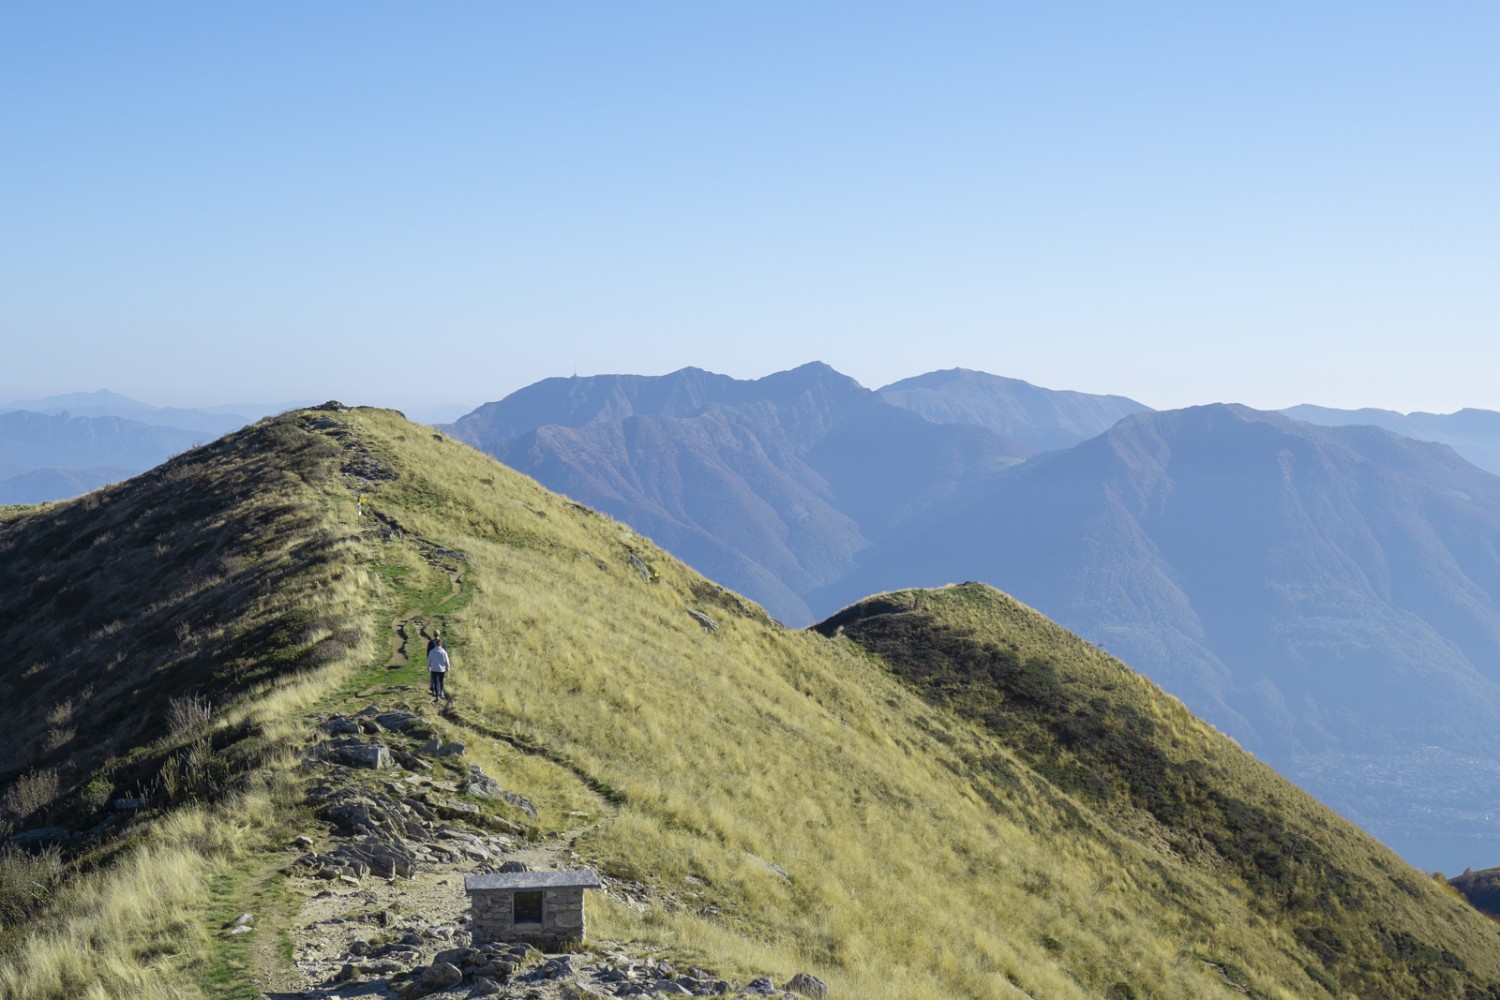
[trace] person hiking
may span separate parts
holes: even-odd
[[[434,628],[431,636],[427,644],[427,653],[430,654],[435,647],[441,642],[441,633],[439,629]]]
[[[446,698],[445,689],[445,677],[450,665],[450,660],[441,638],[436,638],[427,658],[427,662],[430,678],[430,690],[435,701]]]

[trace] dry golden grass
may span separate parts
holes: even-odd
[[[223,545],[162,589],[138,588],[139,616],[123,597],[87,631],[116,631],[80,644],[76,655],[107,663],[106,649],[143,619],[194,608],[179,658],[161,666],[191,679],[227,669],[207,651],[263,634],[264,645],[235,655],[242,683],[216,698],[210,727],[251,733],[268,748],[257,769],[284,777],[317,712],[358,707],[355,693],[383,673],[391,618],[414,611],[443,626],[452,646],[455,713],[444,723],[485,769],[540,806],[543,829],[587,828],[577,849],[610,876],[641,882],[651,902],[641,908],[611,896],[591,900],[593,931],[739,976],[809,971],[830,983],[835,997],[888,998],[1315,996],[1323,992],[1294,926],[1263,905],[1235,868],[1185,858],[1149,816],[1060,790],[995,734],[947,706],[930,704],[854,643],[784,629],[666,556],[646,539],[390,412],[360,410],[287,417],[160,474],[161,482],[198,497],[196,476],[218,476],[230,513],[202,504],[198,525],[234,517],[265,528],[243,544]],[[16,997],[195,995],[213,942],[191,916],[206,912],[205,878],[260,843],[296,798],[285,776],[274,790],[212,804],[186,803],[54,911],[50,931],[23,937],[0,966],[0,983]],[[932,598],[958,627],[1003,631],[1004,641],[1060,662],[1083,684],[1106,686],[1172,736],[1175,759],[1212,758],[1226,781],[1284,799],[1295,822],[1338,827],[1331,858],[1368,882],[1366,921],[1416,928],[1466,963],[1454,987],[1500,983],[1495,929],[1435,888],[1410,887],[1401,863],[1292,791],[1145,682],[1021,608],[997,619],[992,608],[941,593]],[[142,514],[143,538],[117,519],[80,518],[76,529],[148,562],[174,559],[197,542],[192,533]],[[18,551],[26,524],[58,515],[51,510],[0,516],[0,550]],[[60,692],[47,691],[39,716],[61,713],[50,727],[77,725],[82,703],[62,711]],[[179,748],[164,726],[139,753],[154,760]],[[121,487],[90,513],[148,501]],[[293,458],[254,462],[264,447],[288,450]],[[648,583],[630,561],[632,552],[660,574]],[[523,753],[486,735],[499,732],[538,752]],[[704,631],[689,609],[714,617],[718,631]],[[1390,995],[1414,995],[1393,971]],[[282,513],[257,520],[263,502]],[[249,585],[274,574],[274,590]],[[25,738],[42,747],[45,726]],[[454,597],[448,567],[463,583]]]

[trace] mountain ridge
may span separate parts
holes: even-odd
[[[892,383],[877,390],[882,398],[941,423],[969,423],[986,427],[1004,436],[1012,437],[1038,452],[1071,446],[1105,431],[1119,419],[1150,408],[1124,396],[1102,396],[1067,390],[1042,389],[1024,381],[961,368],[926,373]]]
[[[1308,404],[1303,404],[1279,411],[1286,415],[1310,423],[1329,426],[1367,425],[1380,427],[1406,437],[1448,445],[1467,460],[1493,474],[1500,474],[1500,413],[1490,410],[1467,407],[1446,415],[1416,411],[1407,414],[1375,408],[1344,410]]]
[[[1494,925],[1242,753],[1118,661],[987,587],[882,597],[959,644],[896,636],[879,648],[778,626],[751,604],[682,565],[635,531],[394,413],[331,406],[274,418],[181,456],[152,473],[67,504],[0,510],[2,570],[24,579],[53,556],[62,559],[41,587],[0,587],[0,628],[15,651],[4,709],[15,758],[34,770],[7,774],[6,819],[50,820],[83,865],[74,886],[0,929],[0,990],[27,997],[214,995],[226,990],[414,992],[452,958],[455,996],[479,982],[456,926],[425,921],[419,892],[455,895],[456,843],[490,858],[538,857],[520,842],[553,844],[563,864],[589,864],[606,880],[590,902],[590,937],[564,965],[527,958],[501,972],[512,995],[639,991],[627,969],[712,969],[728,982],[809,972],[839,998],[1164,997],[1320,995],[1500,997]],[[1160,753],[1179,766],[1203,757],[1202,782],[1276,809],[1275,838],[1237,841],[1222,809],[1177,835],[1216,839],[1211,854],[1189,857],[1128,796],[1112,796],[1040,740],[1096,723],[1128,735],[1120,765],[1147,772]],[[92,728],[117,692],[146,706],[207,694],[212,710],[130,727]],[[420,638],[437,626],[453,648],[452,704],[440,709],[421,699]],[[322,879],[313,870],[372,847],[401,851],[380,815],[401,816],[413,872],[378,877],[347,862]],[[969,677],[994,664],[1001,707],[1028,696],[1031,714],[991,726]],[[952,670],[944,699],[904,668],[930,651]],[[535,810],[462,790],[476,770]],[[21,787],[41,796],[43,772],[57,771],[54,798],[17,818]],[[389,757],[372,769],[337,762],[361,746]],[[1267,843],[1289,872],[1283,885],[1255,846]],[[1340,885],[1320,906],[1306,888]]]

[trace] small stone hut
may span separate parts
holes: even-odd
[[[473,941],[476,945],[496,941],[529,943],[545,950],[555,950],[565,942],[582,940],[585,935],[584,890],[602,888],[598,875],[591,868],[571,871],[533,871],[470,875],[465,877],[464,886],[471,903]]]

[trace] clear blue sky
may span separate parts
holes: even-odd
[[[1126,394],[1159,408],[1222,400],[1269,408],[1301,402],[1441,411],[1500,403],[1500,3],[892,3],[741,0],[565,2],[67,3],[9,0],[0,15],[0,400],[106,387],[162,405],[331,398],[401,407],[492,400],[544,376],[702,367],[746,378],[821,359],[872,387],[935,368],[966,366],[1054,387]]]

